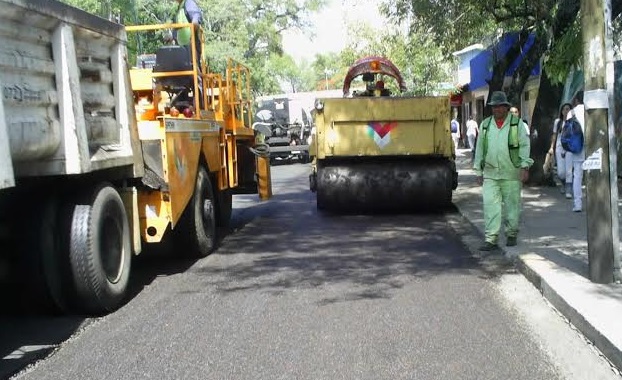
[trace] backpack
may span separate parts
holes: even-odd
[[[452,120],[451,123],[451,133],[457,133],[458,131],[458,122],[456,120]]]
[[[584,142],[584,137],[582,129],[580,124],[576,118],[573,113],[573,116],[569,119],[564,122],[561,133],[561,144],[563,149],[569,152],[574,153],[578,153],[582,151]]]
[[[519,150],[520,146],[519,142],[518,127],[520,119],[512,115],[510,119],[510,129],[508,135],[508,146],[510,158],[512,163],[516,168],[520,168],[520,163]],[[487,133],[491,123],[492,123],[493,118],[492,116],[488,118],[488,123],[481,123],[484,125],[483,130],[483,149],[482,151],[483,157],[481,165],[482,170],[484,169],[488,145]]]

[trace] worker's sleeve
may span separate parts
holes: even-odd
[[[530,138],[527,134],[519,133],[519,148],[520,168],[529,168],[533,165],[534,161],[530,156]],[[519,128],[524,128],[524,125],[523,126],[519,126]]]
[[[480,133],[484,131],[483,130],[483,121],[479,128],[480,132],[477,139],[475,152],[475,156],[473,162],[473,168],[477,176],[483,176],[482,166],[483,158],[484,160],[483,153],[483,141],[485,137],[485,133]]]
[[[192,23],[197,24],[202,24],[202,11],[194,0],[186,0],[185,5],[185,9],[190,19],[189,21]]]

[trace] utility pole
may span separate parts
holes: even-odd
[[[326,67],[324,70],[325,78],[325,89],[328,90],[328,75],[329,71]]]
[[[613,66],[611,36],[611,7],[610,0],[581,0],[585,86],[584,98],[585,108],[585,124],[584,128],[586,160],[584,164],[587,192],[587,231],[589,270],[590,280],[597,283],[610,283],[620,279],[617,189],[615,137],[609,105],[613,97]]]

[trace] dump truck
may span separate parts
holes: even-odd
[[[358,212],[386,212],[424,210],[434,211],[447,208],[452,202],[452,194],[457,185],[457,173],[455,165],[455,152],[450,132],[450,105],[448,96],[394,96],[384,80],[391,80],[395,82],[394,90],[400,95],[407,91],[407,87],[397,67],[387,58],[372,56],[359,59],[349,69],[344,81],[342,98],[316,98],[314,116],[315,132],[312,137],[310,152],[314,159],[310,176],[310,189],[316,193],[316,201],[318,210]],[[350,87],[353,80],[362,77],[365,87],[350,94]]]
[[[225,74],[211,73],[198,57],[195,38],[203,38],[198,30],[191,46],[163,46],[156,51],[151,69],[144,59],[135,69],[128,62],[127,33],[195,27],[191,24],[144,25],[126,28],[54,0],[0,0],[0,83],[4,92],[0,102],[0,240],[3,246],[0,256],[0,273],[4,284],[14,284],[16,278],[30,290],[27,302],[60,311],[100,315],[115,310],[126,300],[132,258],[148,245],[170,241],[176,255],[203,257],[215,250],[220,227],[226,226],[232,211],[232,195],[257,193],[262,200],[271,197],[269,160],[257,146],[251,123],[250,72],[245,66],[229,60]]]
[[[305,108],[301,100],[294,96],[288,97],[286,93],[281,95],[263,97],[256,99],[254,126],[265,138],[265,142],[270,148],[271,162],[296,160],[305,163],[309,162],[309,146],[307,141],[312,130],[310,111]]]

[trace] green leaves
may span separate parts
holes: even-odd
[[[488,2],[469,0],[445,0],[441,1],[435,0],[387,0],[382,3],[381,12],[396,23],[403,22],[409,29],[411,33],[427,34],[446,56],[471,44],[481,42],[482,37],[492,34],[495,30],[494,19],[483,11],[483,4]]]
[[[553,84],[563,84],[573,67],[577,66],[582,67],[582,39],[580,25],[581,24],[580,17],[577,17],[562,36],[552,45],[544,59],[544,67],[550,79]]]
[[[381,31],[364,25],[357,25],[349,29],[352,30],[351,41],[341,55],[341,63],[346,70],[357,58],[373,55],[387,57],[397,66],[408,86],[408,93],[414,95],[429,95],[435,93],[452,81],[454,66],[453,57],[449,58],[444,53],[442,48],[429,33],[425,33],[416,28],[406,28],[402,25],[388,26]],[[393,79],[387,79],[385,85],[394,93],[400,93],[397,84]]]
[[[525,31],[537,33],[538,39],[545,45],[542,52],[547,72],[555,82],[563,82],[570,68],[576,65],[581,65],[581,39],[579,19],[580,0],[496,0],[492,1],[469,0],[385,0],[381,6],[382,13],[396,23],[405,22],[411,33],[427,33],[446,56],[452,52],[459,50],[473,43],[489,44],[494,36],[508,31]],[[613,23],[616,32],[621,29],[622,22],[616,18],[622,10],[622,0],[611,0]]]
[[[206,43],[205,55],[210,65],[210,69],[223,72],[228,57],[238,60],[250,67],[253,74],[253,88],[260,94],[279,88],[279,78],[287,78],[292,83],[291,67],[276,78],[269,62],[274,55],[279,56],[283,55],[282,34],[285,30],[292,29],[304,30],[309,24],[309,15],[324,6],[325,0],[196,0],[203,11],[204,24],[203,26]],[[64,2],[104,18],[117,20],[127,25],[148,24],[159,24],[171,20],[177,3],[171,0],[64,0]],[[140,38],[130,34],[128,48],[131,54],[152,53],[162,44],[162,37],[153,33],[141,33]]]

